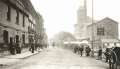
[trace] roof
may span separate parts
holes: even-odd
[[[116,39],[101,39],[102,42],[111,43],[120,42],[120,40]]]
[[[110,22],[118,24],[118,22],[108,17],[107,17],[103,18],[103,19],[96,22],[89,25],[87,26],[90,27],[97,24],[102,23],[110,23]]]
[[[102,23],[100,22],[104,23],[102,22],[107,21],[107,23],[111,22],[115,23],[119,23],[118,22],[108,17],[106,17],[101,20],[96,23]]]

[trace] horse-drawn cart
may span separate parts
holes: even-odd
[[[113,47],[115,48],[111,48],[110,51],[111,55],[110,53],[111,56],[109,62],[109,68],[112,69],[120,69],[120,47]]]

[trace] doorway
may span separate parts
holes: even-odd
[[[9,35],[8,31],[4,30],[3,31],[3,37],[4,43],[8,43],[9,41]]]

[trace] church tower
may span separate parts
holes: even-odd
[[[78,18],[78,23],[80,21],[81,22],[85,22],[86,21],[87,13],[87,5],[86,7],[87,3],[86,5],[86,0],[84,0],[80,1],[84,3],[81,3],[82,5],[81,4],[77,12]]]
[[[77,24],[75,24],[75,35],[77,39],[86,39],[87,37],[87,27],[91,22],[90,18],[87,16],[87,0],[81,0],[82,4],[81,2],[82,6],[81,4],[77,12]]]

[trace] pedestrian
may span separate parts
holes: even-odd
[[[104,62],[108,62],[110,59],[110,55],[111,57],[110,53],[110,49],[108,48],[107,47],[104,54],[106,58],[106,61]]]
[[[91,50],[89,46],[88,47],[87,46],[85,50],[86,52],[86,56],[90,56],[90,54]]]
[[[76,45],[74,48],[74,53],[77,53],[78,51],[78,47]]]
[[[102,60],[102,50],[101,47],[98,51],[98,60]]]
[[[21,54],[21,45],[19,40],[17,43],[16,41],[16,52],[17,54]]]
[[[35,48],[34,43],[31,43],[31,52],[34,53]]]
[[[91,52],[91,57],[94,57],[94,49],[92,49]]]
[[[81,57],[83,54],[83,47],[81,47],[79,49]]]
[[[16,53],[15,49],[15,45],[13,41],[13,39],[14,38],[10,37],[9,50],[12,55],[15,55],[15,51]]]

